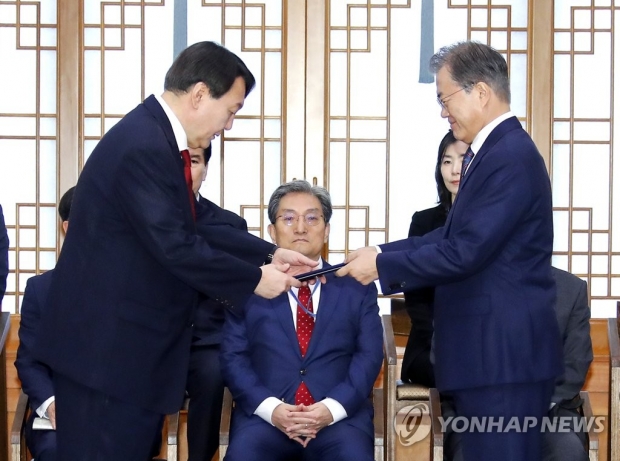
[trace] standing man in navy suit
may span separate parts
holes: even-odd
[[[325,461],[372,461],[374,450],[373,408],[369,397],[382,363],[382,330],[378,313],[377,292],[374,284],[364,286],[350,278],[337,278],[328,274],[326,284],[316,283],[314,293],[294,289],[271,300],[253,296],[243,310],[243,316],[236,316],[227,311],[222,340],[221,366],[224,379],[235,400],[227,461],[271,461],[291,459]],[[329,222],[332,212],[330,197],[326,190],[303,181],[294,181],[278,187],[271,197],[268,212],[271,223],[268,228],[271,237],[279,246],[297,251],[327,266],[320,253],[329,235]]]
[[[556,378],[562,373],[562,344],[554,311],[555,285],[551,272],[551,259],[553,240],[552,205],[550,183],[542,157],[519,121],[510,111],[510,87],[506,61],[495,49],[477,42],[462,42],[441,49],[431,60],[431,68],[436,74],[437,95],[442,117],[447,118],[456,138],[472,146],[463,161],[459,191],[444,226],[422,237],[415,237],[353,252],[347,258],[349,262],[337,275],[351,275],[364,284],[379,278],[384,295],[426,286],[435,286],[435,373],[438,390],[453,395],[457,416],[501,419],[507,424],[513,417],[522,427],[525,417],[536,417],[539,423],[548,410]],[[532,461],[542,459],[540,426],[524,431],[504,431],[496,425],[481,431],[463,432],[463,453],[466,461],[494,460],[498,459]]]
[[[201,296],[200,303],[195,315],[189,369],[187,380],[187,391],[189,398],[187,433],[188,461],[210,461],[217,450],[219,443],[219,431],[224,387],[219,364],[220,345],[224,320],[225,306],[206,296]],[[190,149],[192,168],[193,191],[198,199],[197,216],[198,235],[215,225],[227,226],[247,233],[248,229],[245,219],[232,212],[222,208],[199,194],[200,187],[206,178],[212,149],[210,145],[206,150],[200,149]]]
[[[103,136],[85,165],[77,183],[71,217],[71,225],[52,278],[48,299],[34,353],[36,358],[52,368],[56,398],[58,457],[64,461],[92,460],[139,461],[148,459],[165,415],[179,410],[183,401],[189,361],[194,312],[199,291],[225,304],[229,310],[238,310],[253,293],[270,299],[301,283],[292,277],[290,263],[299,273],[316,266],[315,262],[292,251],[280,249],[251,235],[214,226],[214,240],[196,234],[196,201],[191,188],[191,165],[187,148],[206,148],[223,129],[229,129],[256,81],[239,57],[214,42],[199,42],[187,48],[177,57],[166,75],[163,95],[148,97]],[[211,245],[219,233],[218,246]]]
[[[0,204],[0,307],[2,302],[6,289],[7,278],[9,270],[8,265],[8,257],[9,241],[6,227],[2,210],[2,206]]]
[[[38,332],[41,327],[40,319],[46,304],[46,300],[52,278],[53,269],[42,274],[28,279],[21,308],[21,316],[19,334],[19,344],[15,364],[23,391],[28,397],[31,412],[26,424],[25,433],[26,443],[31,454],[38,461],[53,461],[57,460],[56,434],[55,430],[33,430],[33,422],[35,417],[49,419],[53,428],[56,429],[55,395],[50,367],[33,358],[33,348]],[[70,187],[62,197],[59,203],[58,210],[61,220],[63,233],[66,235],[75,187]]]

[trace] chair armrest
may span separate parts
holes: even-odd
[[[219,444],[227,446],[229,443],[229,438],[230,428],[232,409],[232,403],[233,401],[232,396],[227,386],[224,390],[222,406],[221,419],[219,437]]]
[[[588,391],[580,391],[580,397],[583,401],[582,408],[582,413],[584,417],[588,419],[593,418],[593,413],[590,401]],[[599,446],[599,434],[595,430],[595,424],[591,424],[588,431],[588,444],[590,449],[598,450]]]
[[[611,367],[620,367],[620,348],[619,333],[617,319],[613,318],[608,318],[607,321],[608,333],[608,337],[610,352]]]
[[[435,448],[443,448],[444,440],[444,436],[441,423],[439,418],[442,416],[441,409],[440,395],[436,388],[429,388],[429,401],[431,421],[431,428],[433,440],[432,446]]]
[[[383,330],[383,345],[385,357],[386,365],[395,366],[397,363],[397,356],[392,323],[390,315],[382,315],[381,318]]]
[[[167,442],[168,446],[178,446],[178,438],[179,416],[179,412],[175,412],[175,413],[167,415]]]
[[[10,440],[11,445],[20,445],[21,441],[21,435],[22,435],[28,414],[28,404],[29,400],[27,395],[21,390],[19,397],[13,421],[11,429],[11,433]]]

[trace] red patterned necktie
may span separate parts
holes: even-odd
[[[313,317],[299,305],[302,304],[309,312],[313,312],[313,307],[311,293],[308,286],[304,286],[299,289],[298,296],[299,301],[297,308],[297,336],[302,356],[305,356],[315,323]],[[296,391],[295,400],[296,405],[303,404],[307,406],[311,405],[315,402],[305,383],[303,381]]]
[[[464,156],[461,167],[461,180],[462,180],[466,173],[467,168],[469,165],[474,156],[474,154],[470,147],[468,148]]]
[[[184,174],[186,183],[188,190],[191,210],[194,221],[196,220],[195,203],[196,198],[193,192],[192,186],[191,165],[191,161],[189,152],[187,149],[180,152],[183,159],[184,165]]]

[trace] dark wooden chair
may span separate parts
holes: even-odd
[[[620,342],[619,338],[620,324],[620,316],[607,319],[607,325],[610,355],[610,410],[608,424],[608,432],[610,439],[610,461],[620,461]],[[620,314],[620,301],[617,304],[617,314]]]
[[[11,461],[26,461],[32,459],[26,446],[25,437],[25,426],[29,413],[28,396],[22,392],[20,393],[11,429],[10,437],[11,455]]]
[[[393,325],[392,315],[382,315],[382,322],[384,337],[384,383],[383,392],[386,432],[384,449],[385,447],[385,461],[394,461],[398,458],[404,459],[429,460],[439,461],[443,458],[433,458],[434,449],[431,437],[431,426],[429,388],[414,384],[405,384],[400,379],[400,370],[401,360],[397,353]],[[417,414],[420,418],[420,423],[417,427],[416,434],[425,436],[409,446],[407,441],[401,442],[399,438],[400,429],[394,425],[396,421],[402,419],[402,411],[407,411],[409,407],[415,407]]]

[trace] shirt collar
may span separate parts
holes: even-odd
[[[162,97],[161,95],[155,95],[156,99],[160,104],[171,124],[173,132],[179,151],[182,151],[188,148],[187,136],[183,127],[181,123],[170,107]]]
[[[324,265],[324,262],[321,256],[318,261],[319,264],[314,268],[311,270],[315,270],[322,269]],[[299,288],[295,287],[291,287],[291,291],[292,289],[296,296],[297,295]],[[320,290],[320,287],[317,289]]]
[[[481,129],[474,139],[470,147],[475,156],[478,152],[492,131],[501,123],[509,118],[513,117],[514,115],[510,110],[495,119]]]

